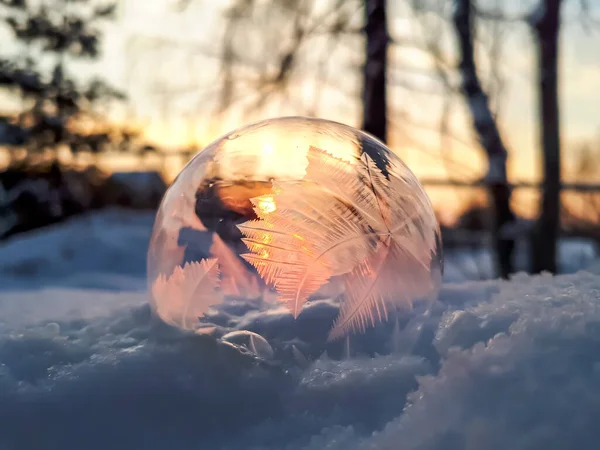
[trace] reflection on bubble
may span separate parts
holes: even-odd
[[[411,308],[416,301],[431,300],[439,288],[442,266],[439,228],[430,203],[420,184],[403,162],[379,141],[350,127],[323,120],[303,118],[281,118],[250,125],[216,141],[199,153],[182,171],[166,194],[156,218],[148,255],[148,274],[153,310],[163,321],[186,330],[211,329],[219,308],[231,302],[247,303],[260,312],[284,303],[292,317],[297,318],[312,299],[328,297],[341,302],[338,317],[331,325],[329,340],[365,330],[387,320],[391,311]]]

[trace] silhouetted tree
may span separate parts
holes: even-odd
[[[560,223],[560,186],[561,182],[560,131],[558,91],[558,56],[561,0],[540,0],[539,5],[529,17],[529,21],[535,33],[537,42],[537,62],[540,139],[542,151],[543,169],[543,189],[540,216],[532,237],[532,272],[548,271],[554,274],[557,270],[556,252]]]
[[[366,42],[366,55],[364,69],[363,94],[363,130],[386,142],[387,138],[387,69],[389,34],[388,36],[386,13],[386,0],[365,0],[366,24],[365,28]]]
[[[33,2],[26,0],[0,0],[2,19],[14,37],[12,47],[20,51],[10,54],[0,53],[0,87],[21,101],[21,109],[0,118],[0,144],[26,149],[30,152],[56,149],[66,144],[73,152],[85,151],[100,152],[112,138],[108,132],[92,134],[79,132],[76,125],[77,120],[85,116],[94,118],[93,104],[105,99],[122,99],[123,95],[98,78],[85,83],[79,82],[68,76],[67,69],[69,59],[90,60],[99,57],[101,33],[96,25],[112,17],[116,4],[99,3],[94,0],[54,0],[43,2]],[[49,64],[51,71],[43,70]]]
[[[462,80],[462,92],[469,106],[473,126],[477,133],[480,144],[486,152],[488,161],[488,171],[485,178],[494,207],[494,218],[492,230],[497,264],[500,275],[505,278],[513,271],[512,256],[514,246],[514,238],[506,234],[507,225],[516,219],[510,207],[510,189],[508,184],[506,167],[507,151],[503,142],[494,117],[490,108],[488,98],[481,85],[477,72],[474,53],[473,6],[471,0],[456,0],[453,18],[456,31],[458,37],[460,61],[459,68]]]

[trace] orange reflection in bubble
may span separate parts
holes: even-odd
[[[256,206],[259,209],[262,214],[266,214],[274,212],[277,209],[275,201],[273,197],[274,196],[262,196],[258,201]]]

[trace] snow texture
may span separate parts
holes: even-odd
[[[0,254],[0,450],[191,449],[227,450],[516,449],[596,449],[600,434],[595,422],[600,408],[600,264],[574,274],[555,277],[518,275],[512,281],[487,281],[446,284],[429,315],[414,314],[399,317],[397,326],[379,328],[361,338],[351,338],[349,348],[333,349],[323,356],[314,336],[329,331],[326,322],[337,315],[335,303],[314,302],[302,316],[305,323],[297,324],[285,308],[265,315],[241,306],[222,312],[224,327],[248,329],[263,336],[274,349],[273,357],[262,358],[210,336],[185,334],[157,322],[150,313],[144,288],[144,241],[148,240],[151,218],[114,211],[80,219],[6,244]],[[6,272],[29,261],[35,272]],[[59,255],[65,246],[74,250],[70,259]]]
[[[16,236],[0,244],[0,290],[20,290],[24,288],[37,288],[47,286],[76,287],[128,290],[145,288],[146,251],[155,214],[114,209],[76,218],[64,223],[48,227],[39,232],[34,232]]]

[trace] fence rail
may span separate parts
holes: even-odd
[[[486,183],[482,181],[478,181],[474,182],[464,181],[437,179],[427,178],[419,180],[423,186],[436,187],[447,187],[470,188],[486,188]],[[600,184],[582,183],[561,183],[561,190],[564,191],[587,192],[600,192]],[[518,182],[510,184],[511,189],[542,189],[543,185],[539,183],[527,182]]]

